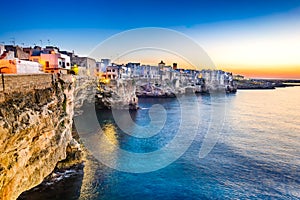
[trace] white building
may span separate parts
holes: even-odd
[[[5,52],[5,48],[4,45],[0,45],[0,56]]]
[[[157,66],[143,65],[141,66],[140,67],[140,77],[142,78],[157,79],[160,77],[159,74],[159,68]]]
[[[70,56],[66,55],[61,53],[60,55],[59,62],[59,67],[62,68],[70,70],[71,68],[71,61]]]
[[[42,66],[41,64],[36,62],[28,61],[17,59],[15,59],[16,64],[17,74],[20,74],[43,73]]]
[[[204,79],[206,84],[221,85],[229,85],[231,84],[233,80],[232,75],[231,73],[225,72],[221,70],[212,70],[208,69],[210,70],[204,70],[200,71],[199,75]]]
[[[99,71],[101,72],[105,72],[106,71],[106,67],[111,65],[111,60],[109,59],[101,59],[100,65],[99,68],[100,66]]]

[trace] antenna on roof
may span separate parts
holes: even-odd
[[[15,37],[9,38],[12,40],[10,41],[15,47]]]
[[[43,45],[42,40],[39,40],[41,43],[41,47],[43,46],[42,43]]]
[[[50,45],[50,39],[47,40],[49,47]]]

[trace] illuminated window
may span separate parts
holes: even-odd
[[[46,69],[49,68],[49,61],[46,61],[45,64]]]

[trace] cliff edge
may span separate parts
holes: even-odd
[[[58,162],[66,158],[66,150],[69,144],[75,142],[72,136],[72,129],[74,85],[71,76],[58,77],[51,74],[41,74],[39,75],[8,75],[2,76],[0,103],[0,199],[15,199],[23,192],[41,183],[47,175],[53,171]]]

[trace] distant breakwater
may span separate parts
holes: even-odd
[[[263,89],[274,89],[278,88],[287,87],[300,86],[299,83],[299,81],[295,80],[286,81],[284,80],[276,80],[258,79],[246,79],[242,80],[239,80],[235,81],[237,86],[237,89],[244,90]]]

